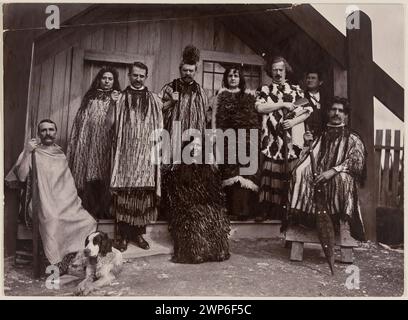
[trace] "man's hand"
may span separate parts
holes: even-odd
[[[282,128],[285,130],[287,130],[293,127],[296,123],[294,120],[295,119],[287,119],[282,122]]]
[[[310,144],[313,140],[313,135],[310,131],[306,131],[303,136],[305,145],[308,145],[306,146],[310,145]]]
[[[331,179],[336,175],[337,171],[333,169],[330,169],[330,170],[323,172],[319,175],[317,177],[315,182],[316,184],[321,183],[325,183],[329,180]]]
[[[283,102],[283,107],[285,108],[290,112],[294,110],[295,108],[294,104],[290,102]]]
[[[30,140],[26,143],[25,148],[24,148],[27,153],[31,153],[33,150],[37,148],[39,144],[37,140],[38,139],[32,139]]]
[[[119,97],[119,91],[115,90],[111,93],[111,97],[113,101],[117,101]]]

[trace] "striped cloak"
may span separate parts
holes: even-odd
[[[112,159],[112,172],[110,185],[113,197],[113,204],[112,209],[118,221],[122,221],[134,226],[143,226],[157,218],[157,202],[161,196],[160,181],[160,170],[151,160],[152,153],[156,146],[152,137],[153,131],[162,129],[163,125],[161,110],[162,103],[155,94],[146,89],[134,90],[129,86],[123,92],[116,103],[114,129],[116,138],[113,146]]]

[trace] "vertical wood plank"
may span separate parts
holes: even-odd
[[[88,35],[86,36],[81,38],[80,42],[80,46],[84,49],[86,50],[91,49],[92,49],[92,35]]]
[[[389,148],[385,148],[384,157],[384,167],[382,185],[382,196],[383,202],[385,206],[389,206],[390,204],[389,193],[390,171],[390,150]],[[385,147],[390,147],[391,145],[391,130],[387,129],[386,131],[385,140]]]
[[[392,177],[392,197],[393,203],[391,204],[395,207],[398,207],[398,194],[399,178],[400,156],[400,151],[396,149],[394,149],[393,156]],[[400,147],[400,130],[395,130],[394,133],[394,147]]]
[[[53,86],[53,82],[54,60],[53,56],[42,63],[42,70],[40,90],[40,94],[37,117],[35,123],[37,123],[43,119],[48,118],[50,115],[51,97]]]
[[[115,50],[118,52],[126,52],[127,48],[128,26],[127,24],[122,24],[115,26],[114,31],[115,29]]]
[[[63,51],[56,55],[54,65],[53,88],[51,99],[51,110],[50,119],[54,121],[57,125],[58,131],[61,130],[62,125],[63,121],[63,108],[64,92],[66,88],[64,85],[65,79],[66,67],[66,58],[67,52]],[[56,143],[60,145],[61,141],[61,135],[59,131],[57,135]]]
[[[193,43],[201,50],[205,49],[204,48],[204,35],[203,24],[203,20],[199,19],[197,19],[193,21],[193,27],[192,25],[193,30],[192,35],[192,43]]]
[[[215,28],[214,23],[215,25],[215,19],[213,18],[209,18],[204,21],[203,28],[203,49],[206,50],[215,50],[214,45],[214,32]]]
[[[172,38],[171,22],[167,21],[160,24],[160,32],[161,34],[159,51],[157,55],[158,57],[158,62],[155,67],[158,71],[157,83],[155,87],[157,92],[160,91],[163,86],[170,81],[170,55],[169,48],[171,48]]]
[[[108,51],[114,51],[115,49],[115,30],[113,26],[112,25],[108,25],[103,27],[103,50]]]
[[[74,47],[72,50],[72,63],[70,85],[69,103],[68,118],[68,128],[72,128],[73,121],[80,106],[82,98],[82,87],[81,87],[83,75],[84,55],[84,50],[78,47]]]
[[[403,209],[404,205],[404,162],[405,161],[401,161],[401,169],[399,173],[399,182],[400,180],[399,187],[399,199],[398,208]],[[403,160],[404,155],[404,151],[402,151],[402,160]]]
[[[183,27],[183,23],[179,21],[172,21],[171,24],[171,28],[172,32],[171,36],[170,57],[170,79],[178,78],[179,76],[179,65],[181,60],[183,47],[182,48],[181,36]]]
[[[137,53],[138,52],[139,40],[139,33],[140,23],[134,22],[130,22],[139,18],[134,10],[132,10],[129,16],[129,21],[130,21],[128,25],[127,38],[126,42],[127,44],[127,52],[133,53]]]
[[[377,205],[379,206],[383,205],[381,203],[381,195],[382,175],[382,171],[381,160],[382,150],[379,146],[375,151],[375,168],[379,178],[376,184],[376,188],[378,203]],[[383,135],[383,130],[376,130],[376,132],[375,145],[380,146],[382,145]]]
[[[69,138],[71,128],[68,127],[69,102],[71,84],[72,60],[73,50],[71,46],[67,51],[66,60],[66,70],[64,80],[64,87],[63,110],[62,121],[60,133],[60,145],[66,153],[67,141]]]
[[[99,27],[101,28],[96,31],[92,35],[91,45],[93,50],[102,50],[103,48],[104,35],[104,31],[103,27]]]
[[[181,39],[182,49],[186,46],[190,44],[196,45],[192,42],[193,38],[193,20],[189,19],[183,21],[183,26],[181,34]]]

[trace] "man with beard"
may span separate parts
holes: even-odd
[[[315,228],[315,220],[314,185],[320,183],[325,195],[325,203],[332,219],[335,231],[338,234],[341,227],[346,227],[354,238],[358,240],[364,240],[364,228],[362,222],[360,209],[358,201],[357,184],[363,184],[366,176],[366,168],[365,161],[367,153],[363,142],[358,134],[349,129],[346,124],[349,111],[348,101],[343,98],[335,97],[328,112],[328,124],[320,136],[313,142],[312,150],[316,163],[317,178],[313,178],[311,167],[310,152],[308,147],[304,149],[293,171],[290,193],[290,200],[291,208],[289,216],[289,226],[298,225]],[[305,135],[306,145],[313,140],[312,134],[308,131]]]
[[[190,45],[185,48],[183,52],[183,60],[179,66],[180,78],[174,80],[163,87],[159,95],[163,102],[163,107],[164,127],[171,135],[171,141],[172,145],[169,150],[173,150],[173,145],[177,146],[180,145],[178,127],[173,127],[175,121],[179,121],[181,125],[181,133],[188,129],[197,129],[202,132],[205,128],[206,122],[206,111],[208,103],[208,99],[202,87],[194,80],[197,70],[197,64],[199,60],[199,53],[198,49]]]
[[[85,239],[88,235],[96,230],[96,220],[81,206],[81,200],[78,196],[73,177],[69,168],[67,159],[60,146],[55,144],[57,126],[52,120],[44,119],[38,125],[38,134],[40,142],[35,139],[28,141],[13,168],[6,178],[6,183],[20,182],[26,184],[26,193],[24,206],[26,213],[26,220],[30,220],[32,210],[36,210],[39,221],[39,231],[41,236],[44,252],[49,262],[58,266],[60,271],[60,275],[64,274],[67,270],[69,262],[74,257],[75,253],[83,249]],[[32,199],[33,191],[38,196]]]
[[[259,195],[260,213],[256,220],[261,221],[268,217],[276,219],[283,219],[285,210],[287,189],[285,190],[285,180],[288,181],[288,173],[299,155],[303,145],[304,122],[313,110],[311,106],[301,107],[295,108],[294,103],[305,95],[299,86],[289,83],[286,76],[293,71],[287,61],[282,57],[276,57],[269,62],[266,67],[267,73],[272,76],[272,83],[268,86],[263,86],[260,91],[257,99],[256,106],[257,111],[263,115],[262,121],[261,152],[261,178]],[[286,142],[287,150],[285,155],[285,140]],[[285,168],[285,161],[287,161],[287,168]]]
[[[229,222],[226,214],[224,194],[220,177],[213,166],[202,163],[203,154],[202,149],[203,143],[197,143],[191,150],[198,163],[189,164],[180,159],[173,159],[172,164],[163,167],[163,180],[165,204],[163,208],[169,216],[169,228],[174,244],[174,250],[173,261],[180,263],[200,263],[208,261],[222,261],[229,258],[228,236],[229,230]],[[199,60],[199,50],[193,46],[187,46],[183,52],[183,58],[179,67],[181,78],[174,80],[164,86],[160,94],[163,104],[164,127],[170,135],[169,151],[172,155],[175,149],[191,148],[191,141],[181,142],[181,136],[187,129],[194,129],[203,137],[206,121],[207,97],[202,87],[194,80]]]
[[[126,250],[128,242],[132,240],[142,249],[149,250],[149,245],[142,235],[146,233],[146,224],[157,219],[158,205],[161,194],[160,189],[160,170],[151,160],[151,152],[154,146],[154,142],[151,138],[152,132],[162,129],[163,123],[161,110],[162,104],[157,95],[149,91],[145,84],[148,74],[148,66],[138,61],[129,67],[129,78],[130,84],[119,97],[115,106],[110,108],[107,120],[108,127],[114,127],[114,142],[112,154],[112,170],[110,186],[113,198],[112,211],[118,223],[119,233],[121,237],[121,250]]]

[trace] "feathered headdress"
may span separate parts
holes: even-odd
[[[200,51],[196,47],[192,45],[189,45],[185,47],[182,54],[182,62],[186,64],[194,65],[198,63],[200,59]]]

